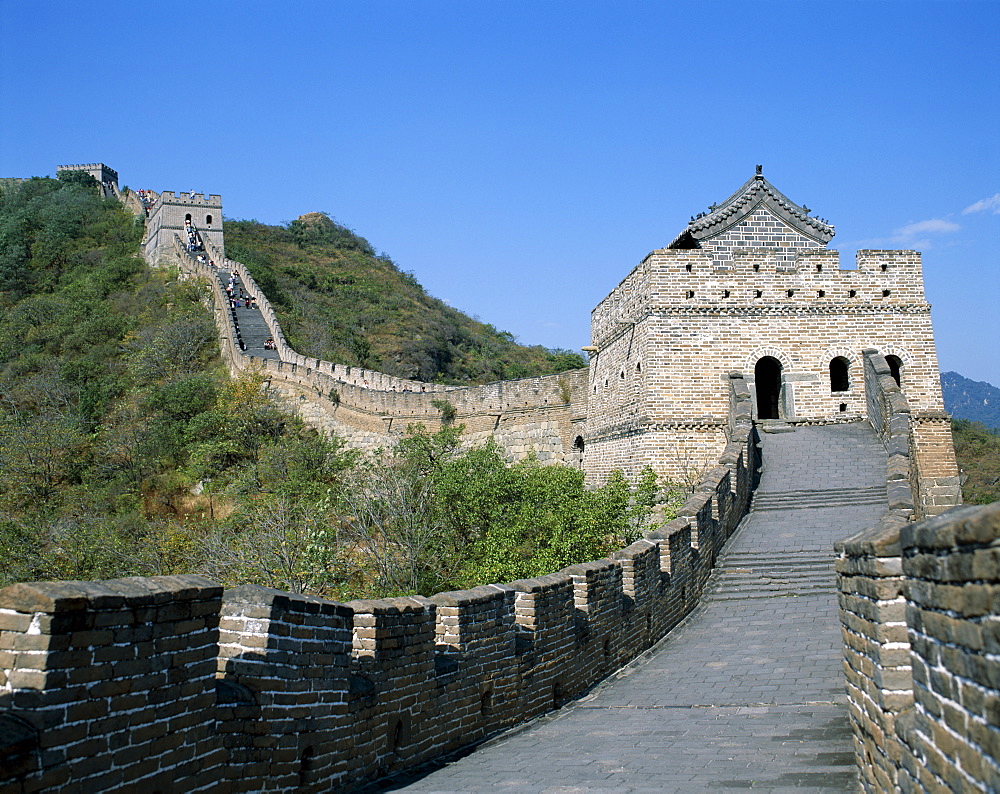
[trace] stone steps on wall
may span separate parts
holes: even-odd
[[[752,510],[763,511],[797,509],[808,509],[845,506],[883,504],[887,502],[886,486],[879,486],[835,489],[816,491],[811,490],[770,493],[759,493],[753,498]]]
[[[735,601],[752,599],[805,596],[815,594],[833,593],[836,588],[833,557],[803,550],[774,553],[752,552],[730,552],[720,562],[711,576],[704,601]]]
[[[246,348],[245,353],[261,358],[278,359],[277,351],[264,349],[264,342],[271,336],[271,332],[259,308],[241,308],[234,309],[241,338]],[[219,269],[218,275],[223,287],[227,285],[231,274],[229,270]],[[235,281],[236,295],[241,288],[246,292],[246,288],[237,274]]]

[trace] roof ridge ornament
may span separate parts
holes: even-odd
[[[762,178],[762,172],[763,166],[759,164],[757,165],[756,166],[756,176]]]

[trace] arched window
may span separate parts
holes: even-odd
[[[213,217],[211,214],[207,214],[209,215],[206,215],[206,225],[210,227],[212,225],[213,221]]]
[[[573,449],[581,453],[584,452],[585,447],[585,443],[583,437],[578,435],[574,440],[573,445]]]
[[[186,213],[188,214],[185,214],[185,221],[189,222],[192,220],[192,216],[190,213]]]
[[[829,368],[831,392],[842,392],[850,390],[849,368],[850,364],[849,359],[839,356],[830,361]]]
[[[897,386],[901,386],[901,374],[903,366],[903,362],[898,356],[892,355],[887,355],[885,358]]]

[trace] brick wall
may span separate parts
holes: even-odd
[[[176,236],[172,237],[171,259],[186,271],[204,277],[209,283],[222,356],[233,375],[259,368],[268,379],[270,389],[312,426],[345,439],[351,446],[364,449],[393,446],[410,425],[421,425],[434,432],[442,426],[442,412],[433,402],[446,399],[455,409],[454,424],[465,424],[464,442],[474,446],[493,436],[514,462],[534,454],[543,462],[561,462],[581,467],[584,459],[575,446],[576,438],[584,436],[586,419],[587,370],[581,369],[552,375],[499,382],[473,387],[442,386],[397,378],[378,372],[302,356],[287,346],[269,302],[240,263],[224,258],[216,261],[239,272],[249,292],[254,295],[279,347],[280,360],[260,359],[243,353],[227,307],[227,299],[215,271],[187,254]],[[220,255],[206,238],[206,248],[211,256]]]
[[[143,786],[162,791],[169,780],[180,790],[199,790],[218,778],[225,758],[212,729],[215,707],[215,674],[221,587],[196,575],[92,582],[57,582],[14,585],[0,592],[0,723],[20,727],[21,742],[2,746],[9,730],[0,731],[0,790],[102,791]]]
[[[86,791],[147,786],[154,790],[344,790],[370,779],[419,764],[550,710],[587,689],[658,641],[695,606],[719,551],[746,512],[759,463],[746,382],[736,372],[730,380],[729,441],[720,465],[698,486],[674,521],[605,559],[568,568],[546,576],[433,596],[338,603],[246,585],[226,592],[199,576],[18,585],[0,591],[0,792],[45,789]]]
[[[649,254],[594,310],[587,410],[587,473],[592,482],[601,482],[614,467],[635,475],[645,464],[671,479],[683,479],[689,471],[701,472],[716,459],[725,443],[726,381],[730,370],[744,371],[752,396],[756,399],[755,364],[770,355],[781,363],[781,416],[785,421],[816,423],[855,421],[868,417],[863,350],[871,348],[901,359],[903,387],[914,413],[931,418],[944,413],[929,305],[924,298],[920,255],[912,251],[860,251],[853,270],[840,269],[839,253],[815,247],[779,248],[733,248],[723,261],[715,249],[660,249]],[[848,388],[834,390],[829,364],[837,357],[848,361]],[[948,441],[935,429],[924,434],[926,448],[948,457]]]
[[[838,544],[838,577],[841,619],[845,644],[845,671],[857,760],[865,791],[1000,791],[1000,519],[1000,503],[982,507],[964,506],[913,525],[901,517],[888,517],[881,525]]]
[[[935,515],[961,503],[960,483],[951,432],[950,417],[943,411],[928,410],[914,412],[907,396],[894,379],[885,357],[874,349],[865,349],[864,354],[866,401],[869,420],[885,447],[890,460],[887,483],[890,506],[904,510],[908,516]]]

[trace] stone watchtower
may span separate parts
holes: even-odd
[[[116,198],[120,196],[118,185],[118,172],[102,163],[90,163],[92,164],[57,165],[57,178],[60,172],[71,171],[83,171],[91,175],[100,184],[102,196]]]
[[[206,244],[212,246],[221,255],[224,251],[223,222],[221,196],[192,193],[163,191],[150,208],[147,224],[147,239],[145,245],[145,255],[147,260],[155,264],[173,256],[173,240],[178,234],[183,241],[187,221],[196,229]]]
[[[885,357],[919,424],[921,416],[939,423],[945,417],[929,306],[924,296],[920,255],[915,251],[858,251],[856,270],[841,270],[838,252],[825,249],[835,229],[783,195],[758,170],[756,174],[722,203],[695,217],[668,247],[651,252],[593,311],[586,458],[587,475],[598,482],[616,467],[633,474],[647,464],[667,477],[685,477],[717,458],[724,442],[727,419],[727,381],[731,370],[744,372],[753,394],[754,419],[820,423],[867,419],[863,351],[874,348]]]

